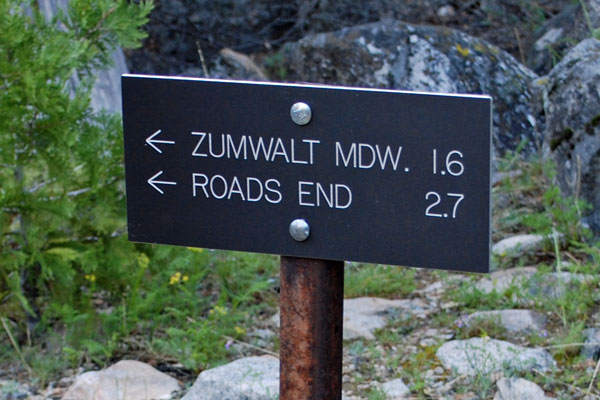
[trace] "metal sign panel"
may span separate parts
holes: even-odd
[[[378,263],[487,273],[490,260],[490,200],[491,98],[483,96],[449,95],[383,90],[126,75],[122,77],[128,222],[129,238],[133,241],[278,254],[301,257]]]

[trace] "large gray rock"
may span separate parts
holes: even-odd
[[[544,110],[546,125],[544,141],[544,153],[554,159],[557,165],[557,179],[563,193],[570,196],[579,196],[593,205],[595,209],[587,221],[596,232],[600,232],[600,56],[600,41],[592,38],[585,40],[574,47],[560,63],[550,73],[544,86]]]
[[[273,357],[267,356],[258,357],[256,356],[239,359],[223,366],[203,371],[198,377],[193,385],[182,400],[272,400],[278,398],[279,390],[279,360]]]
[[[544,390],[534,383],[522,378],[502,378],[497,383],[498,390],[493,400],[545,400],[550,398],[545,396]]]
[[[494,102],[494,145],[497,155],[514,148],[524,139],[528,141],[525,152],[534,153],[539,139],[536,133],[534,114],[531,107],[531,96],[529,84],[537,75],[516,61],[511,55],[484,41],[445,27],[419,26],[391,20],[383,22],[347,28],[334,32],[308,36],[297,42],[286,45],[282,51],[288,73],[287,80],[365,87],[390,88],[420,91],[454,93],[482,93],[492,95]]]
[[[590,28],[582,6],[584,4],[589,17],[589,22],[592,28],[600,28],[600,0],[581,0],[565,6],[561,12],[546,22],[536,31],[532,46],[530,48],[527,55],[527,65],[538,74],[543,75],[549,73],[552,68],[574,45],[591,36]]]
[[[463,319],[463,324],[470,325],[483,321],[492,321],[500,325],[510,332],[519,333],[525,333],[538,332],[544,330],[546,326],[546,319],[542,314],[529,310],[515,309],[511,310],[478,311],[469,315]]]
[[[74,383],[64,395],[62,400],[146,400],[150,399],[157,400],[167,400],[172,398],[172,393],[178,391],[180,387],[177,380],[165,374],[142,362],[130,360],[122,360],[106,369],[99,371],[91,371],[84,373],[77,377]]]
[[[555,366],[555,362],[550,354],[546,350],[526,348],[504,341],[492,339],[473,338],[466,340],[456,340],[447,342],[438,349],[436,355],[444,367],[461,375],[475,376],[479,374],[486,374],[506,368],[521,371],[535,369],[539,371],[547,371]]]

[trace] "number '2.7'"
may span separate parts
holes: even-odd
[[[433,202],[426,208],[425,215],[429,217],[446,218],[450,217],[452,218],[456,218],[457,213],[459,205],[465,197],[463,194],[455,193],[446,193],[444,200],[441,195],[434,191],[430,191],[425,195],[425,199]],[[451,214],[445,212],[443,213],[439,212],[440,208],[444,210],[448,208],[447,204],[453,202],[454,202],[452,208]]]

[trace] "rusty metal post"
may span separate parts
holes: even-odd
[[[342,345],[344,262],[301,258],[281,256],[281,265],[280,316],[281,320],[280,337],[280,400],[341,400],[342,386]]]

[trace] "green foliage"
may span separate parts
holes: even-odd
[[[523,216],[523,223],[537,232],[550,237],[554,232],[558,232],[564,235],[571,240],[579,240],[589,237],[589,232],[581,226],[580,221],[582,214],[590,208],[584,201],[563,195],[556,184],[551,184],[544,193],[542,199],[543,211]],[[551,165],[547,165],[547,174],[550,180],[555,180],[555,172]]]
[[[118,117],[91,111],[90,94],[94,79],[94,68],[108,68],[111,53],[117,45],[136,46],[145,35],[140,29],[153,5],[147,1],[136,5],[123,0],[76,0],[69,2],[69,9],[48,20],[40,13],[34,1],[0,1],[0,82],[3,92],[0,102],[0,314],[21,322],[23,329],[26,318],[30,323],[50,319],[62,308],[70,308],[69,312],[89,308],[94,294],[103,291],[108,297],[119,297],[129,289],[129,282],[140,272],[134,248],[123,235],[125,228],[121,123]],[[74,89],[72,82],[74,76],[81,83]]]
[[[277,80],[285,81],[286,77],[288,73],[284,60],[284,55],[282,52],[278,52],[271,55],[264,60],[264,64],[270,76]]]
[[[150,281],[146,280],[143,288],[137,291],[137,299],[129,302],[131,306],[127,314],[127,324],[144,338],[153,352],[179,360],[189,369],[200,370],[225,362],[232,352],[231,339],[244,339],[247,329],[256,317],[275,305],[277,300],[275,290],[270,290],[273,285],[273,277],[278,267],[275,257],[243,253],[204,251],[163,246],[156,246],[149,267]]]
[[[521,299],[523,299],[524,291],[519,282],[517,281],[510,285],[506,290],[499,292],[494,289],[489,293],[483,292],[476,287],[472,281],[467,281],[455,288],[450,289],[445,295],[449,300],[457,302],[466,310],[491,310],[517,308]]]
[[[371,388],[369,391],[368,396],[368,400],[385,400],[388,398],[383,390],[379,388]]]
[[[509,332],[507,332],[506,328],[502,325],[499,317],[495,318],[478,318],[469,320],[468,323],[459,321],[458,324],[459,328],[458,337],[464,339],[475,337],[479,337],[483,338],[488,337],[505,340],[510,338]]]
[[[505,176],[499,184],[494,187],[493,194],[495,205],[493,222],[494,226],[494,242],[507,236],[520,233],[533,233],[545,236],[549,239],[549,244],[545,250],[552,251],[557,268],[561,270],[561,250],[576,252],[580,256],[588,250],[591,233],[580,221],[591,208],[589,204],[575,196],[565,196],[560,190],[557,182],[556,167],[551,161],[538,158],[524,160],[518,151],[498,160],[498,171]],[[512,260],[512,263],[533,263],[542,261],[529,254],[519,259]]]

